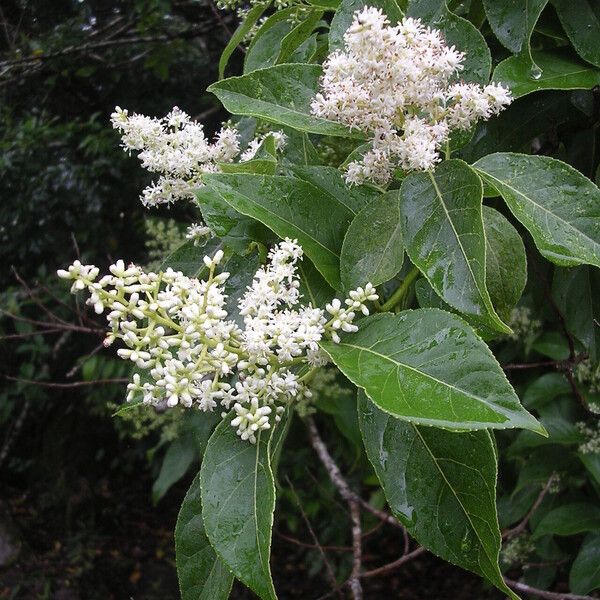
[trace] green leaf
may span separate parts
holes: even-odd
[[[310,35],[321,18],[323,14],[323,10],[312,10],[306,15],[303,14],[301,20],[282,40],[279,53],[274,64],[288,63],[293,54]]]
[[[236,211],[216,192],[208,186],[204,186],[196,190],[197,201],[205,223],[209,226],[216,236],[221,237],[221,242],[226,244],[239,253],[245,253],[250,243],[256,241],[267,243],[271,241],[274,236],[263,224]]]
[[[459,151],[458,156],[467,162],[471,163],[488,154],[499,151],[517,151],[530,152],[533,139],[554,129],[558,125],[573,118],[573,108],[569,95],[561,92],[549,91],[539,93],[523,99],[519,99],[512,104],[498,116],[487,121],[480,122],[471,141]]]
[[[267,135],[263,141],[259,145],[253,158],[246,161],[234,163],[219,163],[219,171],[226,173],[250,173],[274,175],[277,169],[276,147],[275,140],[273,135]]]
[[[488,83],[491,67],[491,58],[489,49],[485,40],[479,30],[474,27],[472,23],[456,15],[448,10],[445,0],[410,0],[408,5],[407,16],[420,18],[427,24],[442,31],[446,42],[450,46],[455,46],[459,50],[465,53],[464,68],[460,72],[458,78],[465,81],[481,83]]]
[[[311,115],[310,104],[316,93],[322,72],[321,65],[299,64],[284,64],[264,69],[260,69],[246,75],[225,79],[209,86],[208,91],[212,92],[219,98],[226,110],[233,114],[252,116],[302,131],[319,134],[364,139],[364,134],[355,131],[351,132],[344,125]]]
[[[414,264],[421,270],[437,293],[451,306],[484,324],[500,331],[510,333],[510,329],[501,321],[495,311],[486,287],[486,245],[482,212],[482,184],[476,173],[463,161],[453,159],[442,162],[433,172],[421,172],[410,174],[402,183],[400,204],[402,229],[407,253]]]
[[[578,54],[586,61],[600,67],[600,47],[598,43],[600,36],[600,7],[596,0],[580,0],[576,3],[565,0],[551,0],[560,21],[566,33]]]
[[[291,165],[290,167],[295,176],[310,183],[316,187],[321,189],[333,196],[355,214],[381,194],[375,188],[365,185],[359,185],[347,186],[340,170],[333,167],[325,166],[303,165]]]
[[[500,63],[495,69],[492,80],[498,83],[502,83],[510,89],[514,98],[518,98],[527,94],[543,90],[557,90],[590,89],[600,84],[600,70],[589,66],[567,53],[552,51],[532,51],[532,57],[535,63],[533,67],[529,58],[523,55],[509,57]]]
[[[572,591],[577,594],[586,594],[593,590],[600,588],[600,535],[592,535],[587,537],[582,545],[576,558],[572,565],[569,576],[569,586]]]
[[[600,327],[595,323],[600,322],[600,272],[587,266],[581,266],[569,269],[556,268],[552,286],[552,293],[558,308],[563,316],[567,328],[582,344],[594,363],[600,351]]]
[[[343,236],[352,218],[352,213],[332,196],[306,182],[290,177],[274,177],[243,174],[233,175],[211,174],[204,177],[206,183],[237,211],[263,223],[282,238],[289,237],[297,239],[307,255],[330,285],[336,289],[340,288],[339,262]]]
[[[580,460],[594,481],[600,486],[600,453],[585,453],[578,452],[578,456]]]
[[[243,22],[238,26],[221,55],[219,62],[219,67],[218,76],[220,80],[224,77],[224,73],[230,57],[238,46],[243,40],[270,4],[270,0],[269,2],[258,3],[251,8]]]
[[[392,26],[396,25],[404,16],[402,11],[395,0],[342,0],[338,7],[332,20],[329,32],[329,52],[344,49],[344,42],[343,38],[346,31],[352,24],[354,13],[361,10],[366,6],[377,8],[381,9],[388,18]]]
[[[228,600],[234,577],[217,555],[211,546],[204,529],[202,514],[200,487],[200,475],[198,474],[191,485],[185,497],[180,510],[175,530],[175,544],[177,571],[182,600]]]
[[[483,0],[487,18],[494,33],[501,43],[515,55],[529,49],[529,41],[533,30],[538,19],[548,0],[506,0],[499,2],[495,0]]]
[[[376,286],[391,279],[402,269],[404,250],[400,220],[399,191],[395,190],[381,195],[361,210],[353,220],[348,229],[342,246],[340,263],[341,281],[346,290],[354,289],[369,282]]]
[[[191,277],[200,277],[203,271],[207,271],[202,259],[206,255],[211,256],[220,249],[226,250],[222,241],[216,238],[210,238],[205,243],[196,245],[192,240],[185,242],[169,255],[167,257],[159,268],[160,271],[164,271],[169,267],[176,271],[180,271],[185,275]]]
[[[283,130],[287,137],[286,143],[283,152],[284,157],[290,162],[297,166],[304,165],[318,165],[320,162],[320,158],[307,133],[297,131],[288,127],[284,127]]]
[[[283,39],[290,33],[294,26],[292,22],[297,13],[297,8],[293,6],[276,11],[267,18],[258,29],[254,35],[245,55],[243,73],[247,74],[259,69],[272,66],[274,65],[278,57]]]
[[[522,408],[515,393],[488,347],[462,319],[438,309],[417,309],[393,315],[386,313],[370,316],[360,321],[358,332],[344,335],[340,344],[321,342],[322,347],[338,367],[354,384],[363,389],[379,408],[399,418],[416,424],[431,425],[455,430],[500,429],[519,427],[542,433],[544,429],[533,417]]]
[[[552,372],[553,373],[547,373],[534,380],[527,388],[523,396],[523,405],[529,408],[539,408],[551,402],[560,395],[570,394],[572,390],[564,374]]]
[[[313,307],[323,307],[335,296],[335,292],[331,286],[327,283],[311,261],[306,258],[298,263],[298,270],[300,277],[300,291],[304,303],[311,303]]]
[[[198,457],[195,445],[189,436],[180,436],[169,445],[165,454],[158,477],[153,484],[152,493],[152,499],[154,504],[158,503],[170,488],[174,484],[182,478],[194,461]]]
[[[271,533],[275,503],[275,486],[270,461],[270,445],[277,446],[277,439],[284,428],[282,423],[272,430],[260,432],[255,445],[241,439],[231,425],[233,415],[229,414],[216,428],[208,443],[200,473],[200,481],[204,523],[209,540],[218,554],[231,569],[235,576],[264,600],[277,600],[272,581],[270,567]]]
[[[600,505],[581,502],[577,502],[560,506],[547,513],[538,524],[533,533],[533,538],[538,538],[545,535],[551,535],[568,536],[591,531],[600,530]]]
[[[501,213],[490,207],[484,205],[483,213],[486,241],[486,283],[490,298],[499,315],[504,319],[509,319],[512,310],[519,300],[525,287],[527,279],[527,263],[525,249],[521,236],[511,224]]]
[[[590,264],[600,267],[600,190],[589,180],[576,170],[561,161],[545,156],[533,156],[510,153],[497,153],[481,158],[474,166],[484,179],[494,187],[504,199],[512,213],[530,232],[536,245],[544,257],[560,266],[573,266],[581,264]]]
[[[406,525],[410,534],[422,545],[440,557],[484,577],[512,598],[518,598],[506,587],[499,569],[498,560],[501,543],[495,500],[497,461],[490,432],[454,433],[401,421],[378,409],[363,392],[359,392],[359,421],[367,455],[377,474],[392,512]]]

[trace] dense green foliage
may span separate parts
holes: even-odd
[[[71,62],[65,75],[58,62],[42,60],[12,74],[20,84],[7,89],[1,190],[14,203],[1,206],[5,258],[31,280],[68,261],[71,231],[90,260],[104,265],[112,255],[142,259],[142,214],[133,198],[141,186],[131,162],[116,151],[117,137],[102,130],[112,103],[162,115],[175,103],[201,111],[207,101],[195,91],[208,87],[243,130],[284,129],[289,141],[281,154],[266,141],[253,161],[224,165],[221,173],[204,174],[196,205],[176,206],[175,217],[188,224],[202,218],[216,235],[202,246],[186,241],[171,253],[164,246],[161,270],[171,267],[191,276],[207,277],[202,257],[224,249],[231,313],[269,246],[278,238],[296,238],[304,250],[301,292],[316,308],[368,281],[379,287],[375,313],[358,320],[358,331],[342,334],[340,343],[319,342],[335,366],[312,373],[313,401],[292,406],[273,429],[259,433],[256,445],[240,439],[229,424],[234,416],[181,411],[156,415],[151,407],[123,406],[115,421],[139,423],[145,409],[158,440],[161,467],[153,488],[156,502],[182,477],[198,471],[183,502],[175,533],[178,574],[182,598],[228,598],[235,578],[265,600],[277,598],[271,567],[272,528],[278,519],[292,532],[298,527],[292,506],[318,521],[327,542],[348,543],[345,518],[326,524],[322,493],[304,480],[302,418],[314,447],[351,514],[354,562],[339,560],[334,573],[320,555],[313,564],[357,597],[362,570],[354,532],[385,507],[420,547],[482,577],[511,599],[526,591],[515,579],[538,590],[557,589],[585,595],[599,589],[598,562],[600,554],[600,191],[597,186],[600,64],[600,14],[594,3],[414,0],[373,2],[395,22],[406,13],[442,30],[447,41],[466,53],[464,80],[502,82],[511,89],[515,102],[499,116],[450,139],[444,160],[429,172],[396,172],[386,191],[374,185],[346,186],[341,174],[344,166],[364,150],[365,135],[311,113],[310,104],[318,88],[325,55],[342,44],[342,35],[365,2],[318,0],[278,10],[256,3],[232,37],[218,65],[200,83],[197,68],[206,51],[190,42],[188,27],[201,27],[209,13],[192,19],[195,4],[133,3],[123,15],[136,14],[137,35],[159,36],[142,60],[132,51],[95,71]],[[68,375],[61,366],[92,349],[78,342],[61,351],[38,336],[18,339],[16,356],[7,362],[7,372],[38,381]],[[22,383],[0,396],[0,421],[13,428],[20,415],[20,394],[26,388],[32,419],[43,419],[54,397]],[[4,294],[7,310],[32,321],[37,310],[34,299],[76,323],[60,299],[10,288]],[[19,38],[20,53],[34,38],[42,54],[56,52],[52,23],[42,33],[35,31],[36,18]],[[59,96],[65,77],[79,94],[100,95],[86,115]],[[241,75],[223,79],[237,45],[251,31]],[[60,21],[70,33],[89,18],[85,2],[78,11],[68,4]],[[103,354],[83,373],[102,380],[108,364],[124,378],[125,370]],[[327,433],[325,444],[352,484],[333,473],[314,422]],[[36,474],[11,454],[9,470],[32,482]],[[36,323],[6,320],[7,332],[30,333]],[[139,87],[125,83],[140,60],[146,61]],[[85,401],[107,419],[93,393]],[[57,160],[48,160],[47,148],[58,142]],[[33,99],[23,81],[39,81]],[[357,496],[368,510],[357,518]],[[42,232],[29,239],[34,218]],[[16,49],[7,48],[8,60],[19,60]],[[167,238],[164,227],[154,238]]]

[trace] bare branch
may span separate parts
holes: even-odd
[[[524,531],[530,519],[538,509],[548,492],[554,479],[554,472],[549,478],[531,508],[525,516],[515,527],[504,532],[502,537],[505,539],[509,539],[518,535]]]
[[[522,583],[511,580],[505,577],[504,579],[507,585],[517,591],[530,594],[546,600],[597,600],[590,596],[581,595],[566,593],[559,593],[542,590],[533,587]]]
[[[297,505],[314,542],[320,553],[327,571],[330,581],[334,589],[337,589],[337,583],[333,569],[330,564],[323,548],[320,543],[314,530],[303,508],[299,498],[290,480],[286,475],[286,479],[294,497]],[[338,589],[338,594],[341,599],[341,591]]]
[[[313,418],[308,415],[305,419],[311,443],[318,456],[327,471],[332,482],[342,497],[347,503],[350,509],[352,524],[353,562],[352,572],[348,584],[354,600],[362,600],[363,596],[359,577],[362,566],[362,532],[360,518],[359,502],[347,483],[320,436]]]
[[[66,383],[48,382],[33,380],[6,375],[5,378],[8,380],[23,383],[35,385],[42,387],[64,389],[75,388],[93,385],[118,384],[128,383],[130,379],[124,378],[118,378],[83,381]]]
[[[364,572],[359,576],[362,578],[367,578],[376,576],[386,574],[395,570],[404,564],[419,556],[427,551],[424,547],[419,547],[409,553],[404,555],[395,561],[381,567]]]

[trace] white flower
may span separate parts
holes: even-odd
[[[385,185],[391,178],[393,170],[399,167],[406,171],[431,169],[439,160],[439,150],[448,139],[452,129],[468,129],[479,119],[486,119],[502,110],[511,101],[510,92],[501,85],[491,84],[483,88],[479,85],[462,83],[450,84],[462,69],[464,54],[446,45],[439,31],[426,27],[417,19],[405,18],[395,26],[391,25],[380,9],[366,7],[354,14],[353,22],[344,35],[344,49],[333,52],[325,62],[320,92],[316,94],[311,104],[312,114],[343,123],[351,129],[357,129],[369,134],[371,148],[359,159],[347,165],[346,181],[353,185],[369,181]]]
[[[110,274],[98,279],[98,268],[75,261],[68,270],[60,271],[58,276],[74,281],[73,291],[87,288],[90,294],[89,302],[99,314],[106,311],[110,329],[106,346],[119,338],[125,346],[117,350],[118,356],[149,372],[149,379],[142,384],[140,375],[136,373],[127,388],[127,400],[142,394],[143,402],[155,405],[194,407],[203,411],[212,411],[219,406],[228,409],[232,404],[237,416],[231,421],[242,439],[255,443],[258,431],[268,429],[279,420],[286,404],[308,398],[310,393],[302,379],[292,369],[301,364],[317,367],[328,362],[318,343],[327,336],[339,342],[339,331],[352,332],[358,329],[353,323],[357,311],[368,314],[366,302],[377,300],[376,290],[370,284],[349,293],[344,305],[338,298],[326,307],[331,317],[328,321],[324,310],[310,306],[297,306],[300,300],[297,264],[303,254],[296,240],[286,239],[269,251],[268,263],[256,272],[253,282],[239,302],[240,313],[244,318],[243,329],[229,319],[224,288],[230,273],[215,271],[224,258],[222,249],[203,260],[209,271],[208,279],[201,281],[169,268],[161,273],[146,273],[138,266],[119,260],[109,268]],[[168,118],[174,123],[186,122],[182,114],[174,112]]]

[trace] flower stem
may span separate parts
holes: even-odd
[[[421,273],[417,267],[413,267],[404,279],[401,284],[388,300],[382,305],[380,311],[385,312],[389,311],[404,297],[410,286],[418,276]]]

